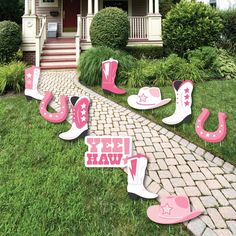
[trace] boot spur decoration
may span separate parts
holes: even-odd
[[[25,70],[25,89],[24,93],[27,99],[30,100],[33,98],[37,100],[41,100],[43,99],[43,95],[40,94],[37,89],[39,79],[40,75],[40,68],[38,67],[33,66]]]
[[[61,96],[60,97],[60,103],[61,105],[60,112],[56,113],[51,113],[47,111],[47,107],[53,97],[53,94],[50,92],[46,92],[46,93],[43,99],[40,104],[40,113],[43,118],[48,121],[54,123],[59,123],[65,121],[68,115],[68,96],[63,95]]]
[[[88,97],[84,96],[80,97],[74,96],[70,98],[70,100],[72,111],[72,126],[70,130],[66,132],[60,134],[59,137],[64,140],[73,140],[79,137],[84,137],[87,135],[88,127],[89,113],[89,109],[90,101]]]
[[[179,124],[183,122],[190,122],[192,113],[191,111],[192,101],[192,97],[193,85],[192,81],[174,81],[173,83],[173,87],[175,92],[176,98],[176,108],[174,114],[171,116],[163,119],[162,122],[168,125],[175,125]]]
[[[116,74],[118,66],[118,61],[111,58],[109,60],[102,62],[102,88],[105,94],[106,93],[121,94],[125,94],[126,92],[125,90],[118,88],[117,87],[115,83]]]
[[[204,124],[205,122],[208,118],[210,114],[209,110],[205,108],[201,110],[203,111],[202,112],[199,116],[196,122],[195,129],[196,132],[201,139],[207,142],[216,143],[223,141],[226,136],[227,132],[226,118],[227,118],[226,114],[221,112],[218,113],[218,119],[219,123],[217,131],[213,132],[208,132],[204,130]]]
[[[145,176],[145,173],[148,161],[146,156],[142,154],[137,154],[137,155],[127,158],[126,158],[128,170],[128,180],[127,191],[131,199],[132,199],[136,200],[140,198],[147,199],[154,199],[158,197],[158,195],[154,193],[147,191],[143,184]]]

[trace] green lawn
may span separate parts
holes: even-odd
[[[23,96],[6,96],[0,98],[0,235],[92,235],[96,236],[121,235],[149,236],[158,235],[168,235],[172,236],[189,235],[182,225],[168,226],[156,225],[147,219],[146,212],[147,207],[157,202],[153,201],[132,201],[127,197],[126,188],[127,176],[119,169],[85,169],[83,158],[86,147],[83,140],[68,142],[63,141],[58,138],[59,133],[69,128],[69,123],[57,124],[50,124],[41,118],[38,111],[38,102],[35,101],[28,103]],[[164,91],[166,97],[169,91]]]
[[[168,126],[162,123],[162,119],[170,115],[172,115],[175,109],[175,95],[171,86],[161,88],[162,96],[164,98],[172,98],[171,104],[165,106],[151,111],[143,111],[133,110],[168,129],[211,152],[236,165],[236,80],[225,80],[223,81],[213,81],[201,83],[195,85],[193,97],[193,118],[191,123],[173,127]],[[200,113],[202,108],[208,108],[211,113],[211,115],[206,124],[205,129],[211,131],[215,131],[218,127],[218,121],[217,112],[226,112],[227,116],[227,123],[228,131],[226,139],[221,143],[214,144],[206,143],[199,138],[195,132],[195,122]],[[122,88],[127,89],[127,93],[125,96],[109,95],[108,97],[126,107],[132,109],[127,102],[127,97],[133,94],[137,94],[139,89]],[[104,95],[100,88],[95,87],[94,90]]]

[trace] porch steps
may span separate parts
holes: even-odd
[[[41,55],[40,66],[42,70],[50,70],[55,69],[53,70],[70,69],[76,69],[77,67],[76,58],[76,54],[75,39],[71,38],[51,38],[47,40],[47,41],[44,45]]]

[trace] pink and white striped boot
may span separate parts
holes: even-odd
[[[37,88],[40,75],[40,68],[35,66],[33,66],[25,70],[25,89],[24,93],[27,99],[27,100],[31,100],[33,98],[37,100],[42,100],[44,96],[39,93]]]
[[[115,83],[116,74],[118,66],[118,61],[111,58],[111,59],[108,60],[103,62],[102,65],[102,88],[104,92],[104,93],[108,93],[119,94],[119,95],[127,93],[126,92],[126,91],[117,87]]]
[[[74,96],[70,98],[70,100],[72,111],[72,126],[70,130],[66,132],[60,134],[59,137],[64,140],[73,140],[79,137],[84,137],[87,135],[88,129],[89,112],[90,100],[87,96],[77,97],[78,96]]]

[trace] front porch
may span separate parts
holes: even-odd
[[[49,22],[53,22],[57,23],[58,29],[58,37],[75,37],[76,59],[78,61],[81,50],[85,50],[91,47],[91,42],[89,33],[89,29],[93,18],[97,12],[105,7],[112,6],[117,6],[127,11],[130,23],[130,32],[128,46],[141,45],[157,45],[162,46],[161,31],[161,16],[159,12],[159,0],[122,0],[118,1],[108,0],[71,0],[71,3],[67,0],[52,0],[48,1],[42,0],[25,0],[25,13],[23,17],[23,43],[22,48],[24,52],[35,52],[35,64],[40,67],[40,58],[44,44],[47,40],[47,26]]]

